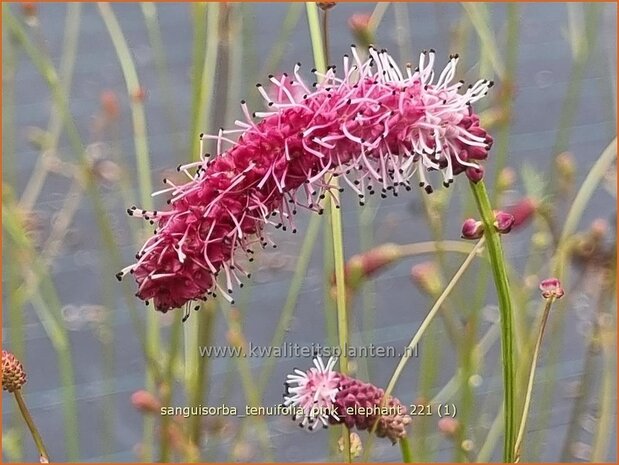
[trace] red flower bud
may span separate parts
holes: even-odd
[[[468,167],[465,172],[466,175],[472,183],[477,183],[483,179],[485,171],[482,165],[479,166],[474,168],[472,167]]]
[[[483,223],[472,218],[464,220],[462,227],[461,238],[466,239],[474,240],[479,239],[483,236],[484,232],[484,227]]]
[[[508,213],[501,211],[497,211],[495,215],[495,220],[494,225],[496,230],[501,234],[506,234],[510,232],[514,224],[514,216]]]

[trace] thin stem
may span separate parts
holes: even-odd
[[[548,300],[545,306],[539,330],[534,349],[529,375],[525,398],[520,424],[514,447],[514,454],[515,462],[519,462],[521,457],[521,449],[529,413],[532,396],[533,384],[542,340],[552,305],[555,300],[554,296]]]
[[[49,455],[45,446],[42,438],[26,405],[20,390],[16,390],[14,393],[15,398],[23,417],[31,433],[33,439],[36,445],[40,455],[40,461],[43,463],[49,463]]]
[[[386,388],[381,404],[385,406],[410,357],[415,353],[414,349],[438,313],[447,298],[484,244],[486,238],[481,238],[468,255],[460,267],[456,272],[441,294],[435,302],[411,340],[406,347],[402,356]],[[372,438],[367,443],[365,460],[367,460],[370,449]],[[373,426],[371,432],[374,432],[378,424],[378,420]]]
[[[318,8],[314,2],[306,2],[307,16],[313,55],[315,66],[318,71],[322,73],[326,72],[326,66],[327,66],[324,47],[322,43],[321,30],[319,20]]]
[[[418,343],[439,311],[448,296],[471,263],[486,240],[482,238],[469,253],[467,257],[452,278],[441,294],[437,299],[421,324],[418,330],[404,350],[404,354],[401,358],[388,384],[383,399],[383,403],[390,396],[405,366],[409,359],[414,353],[413,349]]]
[[[329,50],[330,50],[329,43],[328,21],[329,15],[329,10],[323,10],[322,15],[322,23],[323,45],[325,52],[325,59],[326,63],[330,63]]]
[[[504,462],[514,462],[514,443],[515,439],[514,430],[514,403],[515,399],[514,388],[516,376],[515,370],[516,366],[515,360],[517,356],[514,346],[513,315],[512,304],[507,274],[500,237],[494,226],[494,216],[484,183],[481,181],[477,183],[470,183],[485,229],[485,237],[488,243],[487,247],[492,271],[499,302],[499,309],[501,320],[501,339],[504,391],[505,417]]]

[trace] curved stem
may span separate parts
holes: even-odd
[[[501,320],[501,339],[503,370],[505,416],[504,457],[504,462],[514,462],[514,454],[515,432],[514,399],[515,371],[517,355],[514,346],[513,311],[507,274],[500,237],[494,226],[494,215],[484,183],[481,181],[477,183],[470,183],[478,209],[485,227],[485,237],[487,241],[487,248],[499,303],[499,309]]]
[[[26,405],[20,390],[16,390],[14,393],[15,398],[21,413],[31,433],[33,439],[36,445],[40,455],[40,463],[49,463],[49,455],[39,432]]]
[[[539,353],[543,336],[552,304],[555,299],[551,298],[546,303],[534,349],[526,392],[522,415],[518,432],[514,447],[514,454],[516,463],[520,461],[522,441],[523,440],[531,402],[533,386]]]
[[[404,352],[388,384],[382,399],[381,406],[385,406],[392,392],[408,361],[414,352],[414,349],[417,345],[446,300],[449,295],[480,250],[486,239],[482,237],[476,244],[436,301],[431,309],[428,313],[415,334],[404,350]],[[366,449],[366,453],[364,461],[367,461],[372,442],[372,437],[369,438]],[[371,434],[375,431],[378,424],[377,420],[372,427]]]

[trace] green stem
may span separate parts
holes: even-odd
[[[412,454],[410,444],[407,437],[402,437],[399,441],[400,448],[402,457],[402,462],[405,463],[413,463]]]
[[[521,448],[523,440],[530,408],[530,404],[532,396],[533,385],[541,344],[551,308],[555,298],[550,298],[547,302],[545,306],[538,334],[535,345],[530,369],[522,415],[519,428],[514,447],[514,455],[516,463],[520,461],[521,453]]]
[[[40,461],[43,463],[49,463],[49,455],[45,446],[42,438],[26,405],[20,390],[16,390],[14,393],[15,398],[25,422],[27,424],[40,455]]]
[[[504,461],[510,463],[514,461],[515,423],[514,408],[515,396],[514,392],[516,360],[517,356],[514,346],[513,315],[512,304],[506,268],[500,237],[494,226],[494,215],[484,183],[481,181],[477,183],[470,183],[485,229],[485,237],[487,241],[487,248],[499,302],[499,309],[501,320],[501,339],[504,389],[505,421],[504,454]]]

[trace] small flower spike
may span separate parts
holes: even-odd
[[[20,390],[27,380],[26,374],[20,361],[11,353],[5,350],[2,350],[2,389],[9,392],[14,392]]]
[[[471,169],[478,170],[480,161],[486,159],[493,141],[481,126],[472,106],[488,92],[493,83],[483,79],[465,87],[463,80],[454,82],[459,55],[452,55],[442,71],[435,71],[436,56],[433,50],[422,52],[417,69],[408,65],[402,70],[387,52],[370,47],[368,60],[362,61],[355,48],[344,57],[340,73],[332,65],[323,73],[313,71],[319,83],[309,84],[300,76],[301,64],[295,66],[292,75],[269,76],[269,89],[257,84],[257,89],[267,103],[267,111],[250,112],[245,102],[240,102],[244,119],[236,121],[236,129],[220,129],[216,135],[201,135],[201,142],[210,141],[216,150],[215,156],[209,158],[201,148],[201,160],[177,167],[189,180],[183,185],[165,179],[166,188],[157,193],[170,195],[167,211],[147,211],[132,206],[127,214],[156,223],[156,231],[136,255],[138,261],[119,272],[117,278],[132,273],[138,285],[137,296],[144,301],[154,300],[155,309],[164,312],[217,293],[232,301],[232,293],[247,275],[242,266],[244,259],[252,260],[255,248],[273,245],[264,229],[268,224],[295,232],[294,216],[300,208],[322,213],[320,202],[333,188],[325,174],[338,177],[357,194],[361,204],[373,193],[397,195],[403,189],[410,190],[413,178],[428,193],[432,193],[437,176],[447,188],[457,175]]]
[[[542,297],[545,299],[560,299],[564,294],[564,290],[561,286],[560,281],[556,278],[549,278],[542,281],[541,282],[539,287],[541,291]]]
[[[331,424],[344,424],[350,428],[371,431],[376,423],[375,433],[379,437],[388,437],[393,444],[406,435],[406,428],[411,422],[411,418],[407,413],[406,407],[397,399],[390,396],[387,402],[383,404],[384,390],[333,370],[337,359],[331,357],[325,366],[321,358],[316,357],[312,368],[305,372],[295,369],[293,374],[288,375],[285,385],[284,406],[298,409],[293,419],[303,428],[313,431],[319,426],[326,428]]]

